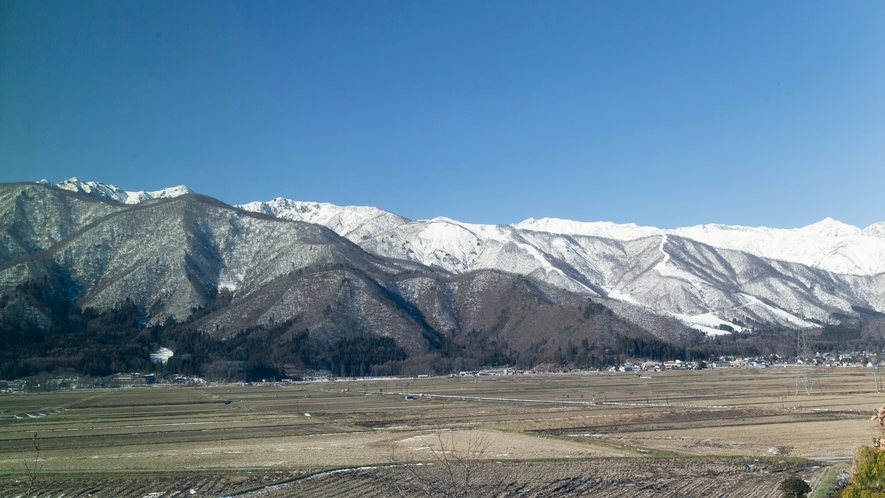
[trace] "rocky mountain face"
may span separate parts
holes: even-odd
[[[0,219],[3,225],[0,254],[0,323],[12,324],[29,323],[44,331],[52,327],[58,302],[79,309],[111,310],[126,302],[139,309],[141,327],[175,321],[220,340],[256,327],[305,330],[320,344],[331,345],[343,339],[364,336],[391,338],[412,357],[460,348],[489,349],[488,354],[528,355],[540,362],[568,344],[586,343],[603,350],[618,337],[660,338],[677,342],[693,333],[675,320],[650,315],[633,305],[599,299],[591,304],[585,294],[568,291],[532,274],[485,269],[451,271],[406,258],[371,253],[324,226],[239,209],[194,193],[129,203],[46,184],[0,184]],[[321,218],[360,240],[374,240],[370,232],[340,215]],[[395,225],[400,220],[364,209],[365,219]],[[52,299],[33,300],[38,294]]]

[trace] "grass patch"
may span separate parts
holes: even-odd
[[[812,493],[811,498],[831,498],[837,489],[837,481],[840,474],[849,468],[849,463],[839,463],[831,466],[826,470]]]

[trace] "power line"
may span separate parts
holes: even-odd
[[[804,389],[807,395],[811,395],[816,384],[819,392],[820,390],[819,383],[816,378],[815,372],[812,367],[813,359],[808,343],[806,334],[804,329],[799,329],[797,337],[797,362],[802,361],[803,368],[799,371],[796,381],[796,394],[799,394],[800,389]]]

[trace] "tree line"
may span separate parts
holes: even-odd
[[[104,377],[116,373],[131,372],[194,376],[223,380],[240,380],[281,379],[291,372],[326,370],[338,375],[369,375],[376,365],[391,364],[386,373],[396,373],[396,363],[406,358],[406,353],[390,338],[370,336],[343,338],[326,345],[312,337],[309,330],[296,327],[293,321],[251,327],[232,333],[209,334],[197,329],[194,322],[224,304],[230,297],[219,293],[206,308],[194,308],[188,320],[179,323],[171,318],[160,324],[143,327],[146,314],[128,299],[111,310],[100,312],[91,308],[76,308],[47,284],[29,282],[16,287],[12,294],[0,297],[0,307],[8,306],[12,296],[45,313],[51,323],[38,323],[33,320],[7,320],[0,323],[0,379],[13,379],[39,375]],[[172,349],[175,354],[164,363],[150,361],[150,353],[161,347]]]

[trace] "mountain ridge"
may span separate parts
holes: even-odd
[[[282,219],[239,209],[207,196],[194,193],[134,204],[95,199],[86,195],[43,184],[0,184],[0,212],[7,257],[0,261],[0,338],[9,348],[0,353],[0,372],[5,376],[39,372],[42,365],[72,365],[86,373],[117,371],[147,362],[147,351],[165,347],[177,352],[170,362],[189,372],[208,367],[222,373],[242,361],[260,369],[268,355],[294,368],[325,368],[340,372],[367,371],[368,365],[356,369],[336,367],[336,358],[360,344],[378,345],[389,339],[421,368],[449,372],[505,362],[531,366],[551,358],[570,344],[586,343],[581,361],[603,362],[621,336],[662,345],[662,340],[678,342],[697,334],[681,324],[647,315],[643,310],[615,303],[616,315],[604,304],[535,279],[491,269],[453,273],[407,260],[372,254],[323,225]],[[109,360],[95,357],[117,340],[130,341]],[[86,339],[92,350],[82,350],[78,333]],[[212,347],[214,357],[206,357],[202,348]],[[61,354],[56,360],[42,360],[48,354]],[[639,324],[655,324],[653,331]]]
[[[876,231],[882,224],[874,224],[863,230],[829,219],[797,229],[781,229],[712,225],[666,229],[600,222],[587,223],[552,219],[530,220],[510,225],[488,225],[465,223],[443,217],[427,220],[398,221],[390,227],[372,230],[375,235],[353,240],[369,252],[418,262],[457,273],[483,268],[528,275],[573,292],[606,297],[650,308],[656,312],[668,314],[711,334],[720,333],[717,326],[729,324],[728,310],[752,310],[753,319],[778,323],[785,326],[813,327],[828,321],[832,313],[848,311],[853,301],[863,301],[878,310],[884,303],[876,296],[856,297],[850,289],[855,278],[874,280],[885,271],[885,241]],[[715,248],[719,257],[736,258],[737,265],[750,264],[742,254],[759,258],[764,272],[778,274],[776,283],[769,282],[757,292],[749,277],[729,282],[726,276],[712,278],[697,259],[672,260],[666,249],[669,237],[676,241],[699,243]],[[795,289],[791,272],[809,273],[796,265],[836,275],[838,292],[824,293],[814,289],[813,279],[804,278],[805,289]],[[648,262],[633,278],[612,262],[644,244]],[[644,288],[636,285],[649,270],[670,282],[663,287],[685,295],[681,300],[668,302],[652,295],[661,283],[648,282]],[[710,321],[709,314],[717,312],[724,317]],[[733,268],[728,272],[736,278],[741,271]],[[339,212],[346,212],[348,207],[335,206]],[[253,209],[261,202],[240,207]],[[286,214],[268,210],[271,214],[282,216]],[[643,239],[655,239],[646,243],[637,242]],[[631,284],[629,278],[640,279]]]
[[[155,191],[125,191],[111,184],[92,181],[84,181],[75,177],[53,184],[46,179],[36,182],[42,184],[51,185],[74,192],[82,193],[98,199],[126,204],[137,204],[148,200],[170,198],[193,193],[189,188],[183,185],[165,188]]]
[[[359,206],[341,206],[325,203],[308,203],[278,198],[268,202],[255,202],[239,205],[243,209],[262,212],[287,219],[303,219],[285,207],[282,201],[300,206],[309,205],[315,206],[310,216],[317,222],[326,225],[342,235],[347,236],[337,229],[342,223],[325,223],[323,209],[334,210],[337,217],[351,216],[360,219],[359,210],[372,209],[377,217],[381,213],[395,217],[396,221],[373,227],[356,237],[347,237],[358,243],[383,231],[394,229],[409,222],[450,223],[474,227],[512,227],[516,229],[567,235],[583,235],[624,241],[667,234],[676,235],[706,243],[719,248],[745,251],[760,256],[808,265],[843,274],[870,275],[885,272],[885,222],[874,223],[863,229],[828,218],[800,228],[784,229],[715,224],[705,224],[671,229],[607,222],[583,222],[553,218],[529,219],[509,225],[487,225],[466,223],[440,216],[429,220],[411,220],[378,208]],[[798,249],[808,246],[807,241],[812,241],[812,250],[802,251]],[[789,241],[779,245],[778,240]]]

